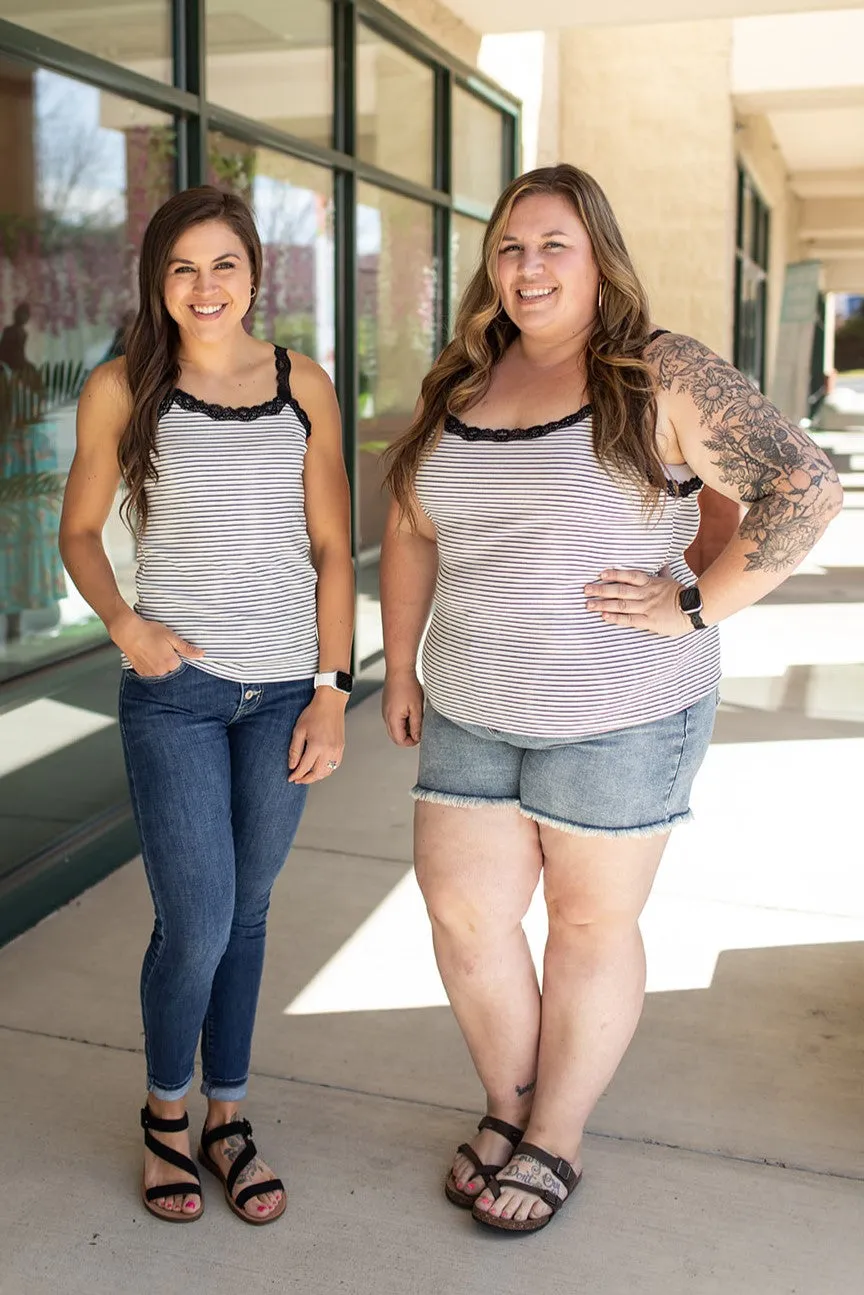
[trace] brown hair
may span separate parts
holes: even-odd
[[[588,232],[601,277],[602,300],[587,347],[587,381],[593,416],[593,445],[598,461],[608,469],[619,470],[639,488],[648,503],[657,498],[665,482],[655,437],[656,401],[651,371],[641,357],[650,335],[649,303],[629,256],[608,199],[594,178],[567,163],[532,171],[514,180],[499,198],[485,233],[481,263],[463,295],[452,339],[422,382],[420,408],[407,432],[386,451],[387,483],[404,516],[414,519],[413,485],[421,460],[436,444],[446,413],[458,414],[474,404],[489,390],[493,370],[520,332],[502,307],[497,267],[499,249],[515,203],[531,194],[561,195],[570,202]]]
[[[139,267],[139,309],[128,335],[125,354],[127,380],[132,402],[132,415],[118,447],[118,461],[127,491],[121,510],[137,535],[142,533],[148,517],[146,483],[159,477],[154,462],[155,434],[160,413],[179,377],[179,330],[164,304],[164,282],[172,251],[181,235],[192,226],[210,221],[222,221],[240,238],[249,257],[253,289],[257,290],[261,280],[263,259],[260,240],[251,211],[242,199],[208,185],[182,191],[165,202],[152,217],[144,234]]]

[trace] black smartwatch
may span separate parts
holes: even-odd
[[[702,597],[697,584],[681,589],[678,596],[679,606],[681,610],[690,620],[696,630],[707,628],[700,614],[703,609]]]
[[[353,688],[353,676],[345,671],[338,670],[324,673],[317,673],[314,677],[314,687],[328,686],[339,692],[350,695]]]

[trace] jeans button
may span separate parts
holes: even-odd
[[[247,690],[245,693],[245,700],[250,700],[254,698],[255,694],[253,690]]]

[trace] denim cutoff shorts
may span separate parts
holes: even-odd
[[[526,736],[450,721],[427,704],[421,737],[418,781],[411,794],[416,800],[462,807],[511,806],[538,823],[574,834],[606,836],[646,836],[663,833],[692,817],[689,802],[692,783],[710,744],[718,701],[716,689],[679,713],[647,723],[570,741]]]

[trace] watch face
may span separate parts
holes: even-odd
[[[337,689],[343,692],[350,693],[353,688],[353,678],[350,673],[342,671],[336,671],[336,685]]]
[[[679,595],[679,603],[682,611],[688,614],[700,611],[703,605],[701,595],[697,586],[693,586],[682,589]]]

